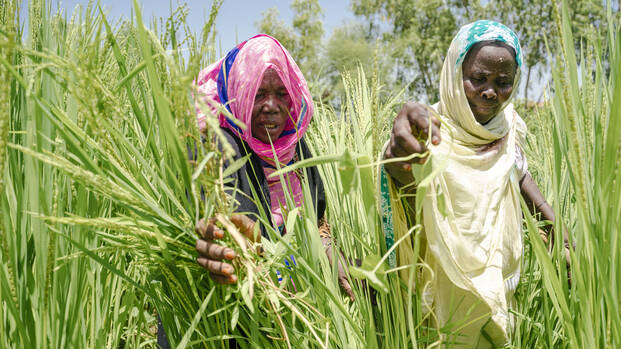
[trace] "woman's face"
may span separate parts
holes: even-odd
[[[291,99],[285,86],[275,70],[269,69],[264,72],[262,81],[257,91],[252,112],[252,119],[251,123],[252,129],[252,135],[264,143],[269,144],[276,141],[283,131],[290,114]]]
[[[501,107],[511,95],[516,72],[517,64],[512,49],[506,46],[494,43],[490,44],[474,45],[467,54],[462,64],[463,80],[464,91],[473,114],[476,120],[483,125],[490,121],[499,112]]]

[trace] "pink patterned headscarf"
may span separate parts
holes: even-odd
[[[264,161],[264,171],[267,177],[274,170],[275,160],[272,145],[264,143],[252,135],[252,111],[257,91],[262,81],[264,72],[268,69],[275,70],[286,88],[292,102],[289,112],[291,117],[280,137],[272,142],[279,164],[284,165],[290,164],[294,159],[297,144],[304,134],[312,117],[314,108],[310,92],[301,71],[286,49],[275,38],[260,33],[235,47],[224,57],[201,71],[196,81],[200,98],[211,108],[214,115],[218,115],[220,126],[230,129],[248,144],[252,151]],[[272,215],[277,226],[283,223],[281,208],[285,206],[284,194],[281,182],[277,179],[267,179],[270,190]],[[294,172],[290,172],[284,177],[297,205],[301,205],[302,192],[299,179]],[[241,124],[245,125],[245,130],[238,126],[228,117],[218,110],[223,104]],[[202,130],[206,129],[206,117],[196,105],[198,126]]]
[[[203,100],[219,118],[220,125],[234,131],[244,140],[257,155],[273,164],[273,157],[272,146],[252,137],[251,124],[252,110],[257,92],[265,71],[270,68],[276,71],[286,88],[293,103],[290,110],[292,120],[288,121],[283,133],[273,144],[277,156],[281,164],[288,164],[293,157],[297,143],[301,139],[307,128],[312,117],[314,109],[310,92],[300,69],[285,48],[274,38],[264,34],[259,34],[238,45],[224,57],[201,71],[196,82],[198,86],[199,94],[203,94]],[[222,113],[217,113],[217,104],[224,104],[234,117],[247,127],[243,130]],[[206,126],[205,115],[197,108],[199,129],[204,130]]]

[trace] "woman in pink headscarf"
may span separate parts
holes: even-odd
[[[235,152],[233,159],[225,159],[224,168],[239,158],[249,155],[249,159],[241,168],[231,175],[232,180],[227,182],[230,194],[237,200],[237,214],[230,219],[248,239],[253,239],[254,226],[262,212],[271,213],[271,224],[284,234],[282,210],[292,209],[287,207],[283,189],[288,190],[297,207],[302,204],[303,196],[301,185],[302,178],[307,181],[317,213],[318,223],[322,222],[320,231],[328,231],[324,221],[325,199],[323,184],[316,168],[311,167],[301,171],[292,171],[281,177],[267,178],[278,167],[283,167],[303,158],[312,157],[303,138],[313,114],[314,106],[305,80],[299,68],[287,51],[277,40],[267,35],[258,35],[238,45],[224,57],[201,71],[197,80],[198,90],[203,102],[211,108],[214,115],[218,115],[221,129]],[[201,220],[195,228],[202,238],[197,241],[198,263],[207,270],[214,281],[223,284],[236,283],[237,279],[233,266],[225,261],[232,261],[237,256],[233,250],[217,244],[215,240],[223,238],[224,232],[209,221]],[[339,268],[339,282],[348,295],[354,297],[342,268]],[[203,131],[206,126],[206,116],[197,108],[199,126]],[[237,121],[220,112],[224,106]],[[253,192],[261,198],[260,203],[252,200]],[[329,244],[327,244],[328,258],[332,259]],[[262,223],[261,234],[266,237],[265,228]],[[323,236],[322,241],[329,241],[328,236]]]

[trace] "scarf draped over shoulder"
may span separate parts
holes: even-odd
[[[522,60],[520,44],[515,33],[503,25],[492,21],[477,21],[461,28],[451,43],[441,71],[439,102],[432,106],[435,116],[440,119],[442,140],[438,146],[429,145],[431,165],[444,167],[430,182],[422,203],[422,228],[426,246],[426,256],[421,256],[428,266],[418,279],[424,307],[435,311],[440,326],[457,319],[446,318],[451,312],[450,300],[442,298],[451,287],[468,293],[480,304],[496,326],[499,343],[506,339],[509,326],[508,301],[519,280],[519,269],[522,252],[520,196],[516,167],[516,148],[522,143],[527,128],[510,102],[519,84]],[[478,42],[490,40],[503,42],[515,50],[517,66],[512,95],[502,107],[500,112],[485,125],[478,123],[471,110],[463,88],[462,64],[469,49]],[[383,198],[382,207],[392,206],[392,227],[388,227],[388,236],[394,231],[394,236],[387,240],[397,241],[407,230],[405,212],[400,200],[396,199],[396,188],[387,175],[381,173],[386,183],[382,191],[391,193],[390,199]],[[402,265],[413,264],[411,244],[406,241],[398,246],[396,262]],[[457,312],[450,315],[463,319],[468,315]],[[409,270],[400,273],[407,283]],[[384,224],[390,219],[383,218]]]

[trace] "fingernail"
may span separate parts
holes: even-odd
[[[232,251],[229,251],[225,252],[225,258],[229,259],[233,259],[235,256],[234,252]]]
[[[437,145],[439,142],[439,140],[437,136],[434,136],[432,139],[432,143],[435,145]]]
[[[406,171],[410,171],[411,169],[411,165],[409,164],[407,164],[403,166],[404,170]]]
[[[229,278],[229,280],[233,283],[237,282],[237,276],[235,275],[231,275]]]

